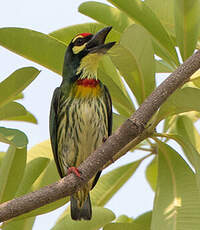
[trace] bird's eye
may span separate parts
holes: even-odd
[[[75,46],[79,46],[83,45],[85,41],[84,40],[84,39],[79,37],[79,38],[76,39],[74,43]]]

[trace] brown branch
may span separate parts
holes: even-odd
[[[107,141],[86,159],[79,168],[82,173],[82,179],[78,178],[71,174],[55,183],[36,191],[4,203],[0,205],[0,221],[4,221],[30,211],[57,200],[70,195],[80,188],[85,183],[100,169],[119,152],[130,142],[144,131],[145,126],[150,119],[162,104],[174,91],[185,83],[193,73],[197,71],[200,67],[200,51],[198,51],[186,61],[163,82],[144,102],[140,107],[128,120],[123,123],[121,127],[117,129],[113,135],[109,137]]]

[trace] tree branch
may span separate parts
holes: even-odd
[[[106,142],[93,153],[81,164],[79,168],[82,173],[82,179],[79,178],[71,174],[67,176],[55,183],[45,187],[37,191],[27,194],[23,196],[4,203],[0,205],[0,221],[4,221],[30,211],[74,193],[76,191],[85,183],[99,170],[118,153],[130,143],[135,138],[143,132],[147,123],[162,104],[175,90],[183,85],[187,80],[188,82],[190,76],[200,68],[200,51],[198,51],[188,59],[175,71],[148,97],[135,113],[116,130],[113,135],[108,138]]]

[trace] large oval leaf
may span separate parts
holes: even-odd
[[[0,171],[1,178],[0,183],[0,202],[4,202],[13,198],[18,188],[24,173],[26,162],[27,151],[26,147],[22,148],[23,149],[18,149],[13,146],[10,146],[7,153],[6,154],[2,161]]]
[[[37,121],[35,117],[29,112],[24,108],[24,106],[16,102],[9,102],[10,103],[6,104],[5,105],[0,107],[0,120],[6,120],[19,121],[23,121],[30,122],[36,124],[37,124]]]
[[[32,230],[33,225],[35,220],[35,217],[30,217],[32,218],[28,218],[24,220],[25,219],[21,220],[12,220],[8,222],[5,222],[5,224],[3,224],[3,226],[2,230],[14,230],[12,229],[17,230]]]
[[[0,106],[2,106],[11,101],[28,86],[37,76],[40,72],[40,71],[33,67],[27,67],[16,70],[14,73],[13,72],[10,76],[0,83]],[[1,39],[2,39],[1,35],[2,29],[0,29],[0,46],[1,44]],[[9,39],[11,39],[10,36]]]
[[[153,159],[147,167],[146,169],[145,176],[146,174],[146,178],[153,191],[157,190],[156,189],[157,179],[157,170],[158,166],[157,161],[157,156],[153,158]]]
[[[146,3],[156,15],[159,19],[165,28],[168,32],[169,34],[174,35],[175,35],[175,30],[174,13],[174,5],[175,1],[173,0],[145,0]]]
[[[73,221],[71,218],[70,214],[68,214],[61,219],[60,220],[52,229],[53,230],[64,230],[69,229],[78,230],[82,229],[93,230],[97,230],[104,226],[106,224],[112,221],[115,217],[114,213],[110,210],[105,208],[97,207],[93,207],[93,216],[91,220],[89,221]]]
[[[21,148],[25,147],[28,143],[28,139],[26,135],[21,131],[16,129],[12,129],[3,127],[0,127],[0,142],[2,142],[8,144],[13,145],[17,148]]]
[[[109,223],[111,224],[107,224],[103,229],[104,230],[142,230],[144,229],[142,225],[140,225],[133,223]]]
[[[196,184],[195,176],[193,172],[183,159],[180,157],[178,153],[166,144],[159,141],[158,144],[159,148],[158,167],[158,177],[156,194],[153,212],[152,220],[152,224],[151,228],[155,230],[165,229],[166,230],[186,230],[190,229],[194,230],[198,230],[200,225],[200,200],[199,191]]]
[[[169,35],[155,14],[148,6],[145,2],[146,1],[134,0],[126,0],[128,1],[120,0],[107,0],[114,5],[119,9],[120,9],[127,14],[130,18],[139,23],[151,34],[156,41],[159,46],[171,57],[174,62],[178,64],[178,60],[173,41],[171,39]]]
[[[163,119],[167,117],[172,115],[190,111],[200,111],[200,104],[197,98],[200,98],[200,89],[189,87],[185,87],[185,88],[177,90],[175,93],[170,96],[167,100],[161,107],[158,113],[157,118],[157,122],[155,123],[158,123]]]
[[[15,197],[21,196],[31,191],[31,187],[32,185],[43,171],[46,167],[48,164],[50,160],[48,158],[38,157],[29,162],[26,166],[26,168],[22,179],[19,187],[15,195]]]
[[[134,23],[127,15],[118,9],[99,2],[83,2],[79,7],[79,12],[88,16],[99,22],[110,26],[110,25],[114,26],[112,27],[119,32],[123,32],[127,27]]]
[[[177,44],[179,47],[180,51],[183,61],[185,61],[188,57],[192,55],[196,47],[197,40],[198,40],[200,24],[200,13],[199,15],[200,9],[200,1],[198,0],[177,0],[179,1],[174,1],[175,7],[174,6],[175,26],[176,38]]]
[[[59,74],[62,74],[62,69],[66,47],[65,44],[52,37],[42,33],[27,29],[21,28],[0,28],[0,45],[20,55],[41,65]]]
[[[125,165],[113,170],[102,176],[101,177],[98,182],[94,189],[91,192],[91,198],[93,203],[97,206],[104,206],[111,198],[126,182],[133,174],[136,170],[142,161],[144,159],[142,159],[126,165]]]
[[[94,34],[106,26],[104,24],[94,23],[82,23],[84,24],[80,24],[66,27],[52,32],[49,35],[63,42],[68,45],[71,42],[72,38],[78,34],[82,33],[87,32]],[[114,30],[112,29],[107,38],[105,39],[109,42],[115,41],[119,41],[120,37],[120,34]]]
[[[142,91],[142,97],[140,101],[141,102],[142,101],[154,90],[155,86],[155,68],[154,53],[150,36],[148,34],[141,26],[137,25],[131,25],[123,34],[120,43],[131,52],[131,53],[135,58],[139,72],[139,81],[140,91]]]

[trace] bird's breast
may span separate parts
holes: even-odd
[[[100,82],[99,80],[93,79],[86,79],[88,78],[84,79],[77,80],[73,88],[72,93],[73,94],[75,98],[95,97],[99,96],[101,91]]]

